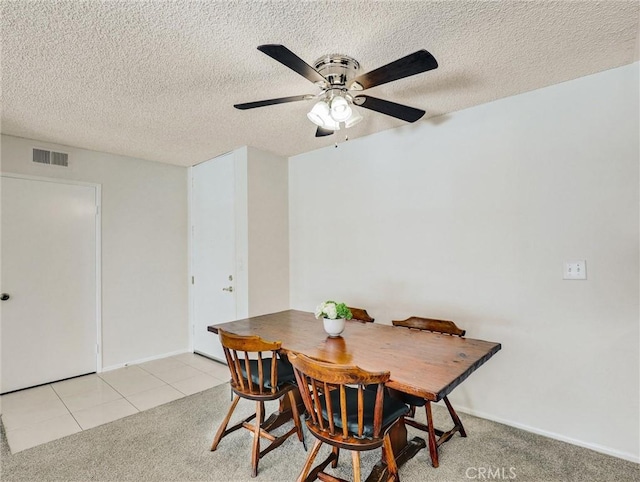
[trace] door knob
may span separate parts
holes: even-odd
[[[9,299],[10,297],[11,296],[7,293],[2,293],[0,296],[0,300],[5,301]]]
[[[230,286],[226,288],[222,288],[223,291],[233,292],[233,288],[234,287]]]

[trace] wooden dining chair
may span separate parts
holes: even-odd
[[[253,440],[251,461],[252,465],[252,478],[257,476],[259,459],[280,445],[290,436],[296,432],[304,447],[304,438],[295,395],[297,390],[293,368],[289,362],[280,358],[278,351],[282,343],[266,341],[258,336],[242,336],[219,330],[219,336],[231,375],[230,385],[235,396],[228,412],[217,431],[210,450],[215,451],[223,437],[241,428],[245,428],[253,433]],[[288,432],[276,437],[269,431],[276,428],[270,419],[265,422],[265,402],[279,399],[288,396],[293,418],[294,425]],[[231,427],[227,428],[233,413],[241,398],[256,401],[256,412]],[[260,450],[260,438],[264,438],[272,442],[264,450]],[[254,424],[248,423],[255,418]]]
[[[400,393],[401,400],[408,404],[410,408],[410,412],[405,418],[405,423],[428,433],[430,437],[438,436],[437,443],[434,439],[434,444],[438,446],[447,441],[459,430],[461,437],[466,437],[467,435],[461,421],[449,400],[447,396],[442,397],[444,402],[454,423],[454,427],[450,430],[446,432],[433,427],[433,422],[430,403],[428,400],[410,394]],[[413,316],[405,320],[393,320],[392,324],[396,326],[448,335],[461,337],[465,335],[466,331],[458,327],[453,321],[437,319],[417,317]],[[427,426],[414,419],[416,411],[416,407],[421,407],[425,407],[427,422]],[[434,456],[432,452],[432,459],[434,466],[438,465],[437,452]],[[433,429],[432,431],[428,430],[430,425]]]
[[[348,307],[352,314],[352,320],[363,322],[374,322],[375,320],[374,318],[369,315],[365,309]]]
[[[306,424],[311,434],[317,439],[297,480],[299,482],[307,482],[319,479],[325,481],[346,481],[324,472],[330,462],[333,469],[337,466],[341,449],[351,450],[352,457],[354,480],[360,482],[360,452],[382,448],[383,457],[386,462],[389,476],[388,480],[399,481],[398,470],[392,447],[389,431],[409,409],[404,403],[385,395],[384,383],[391,377],[389,372],[369,372],[354,366],[332,364],[318,361],[301,354],[291,354],[289,358],[293,366],[298,385],[308,416]],[[324,461],[312,469],[313,463],[323,443],[331,445],[333,450]],[[365,386],[374,384],[378,386],[376,391],[365,390]]]

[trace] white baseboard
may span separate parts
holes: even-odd
[[[609,455],[636,463],[640,463],[640,455],[624,452],[600,445],[586,442],[556,433],[543,430],[523,424],[500,418],[488,413],[470,409],[456,405],[456,411],[468,414],[496,422],[553,439],[569,443],[578,446],[593,450],[597,452]]]
[[[135,360],[120,364],[113,365],[106,367],[102,368],[101,372],[105,372],[129,366],[143,363],[155,360],[169,357],[186,353],[191,353],[191,350],[181,350],[177,351],[154,356],[142,359]]]

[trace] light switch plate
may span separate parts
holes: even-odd
[[[572,261],[568,261],[564,263],[564,272],[563,279],[568,280],[586,280],[586,260],[576,260]]]

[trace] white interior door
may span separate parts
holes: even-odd
[[[235,267],[235,174],[233,154],[228,154],[195,166],[192,170],[192,273],[194,280],[192,287],[192,305],[194,351],[225,362],[225,358],[217,335],[207,331],[207,326],[236,320]]]
[[[1,369],[0,393],[6,392],[93,372],[97,370],[96,255],[96,187],[2,176],[1,181],[1,218],[2,292],[7,299],[0,302]]]

